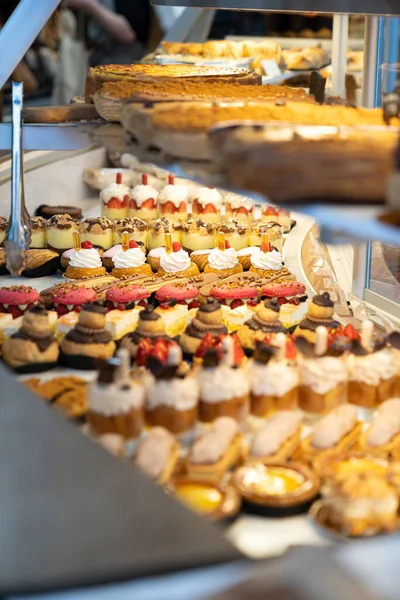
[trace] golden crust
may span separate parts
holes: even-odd
[[[342,437],[340,441],[334,447],[323,449],[318,449],[313,447],[311,443],[312,437],[311,435],[307,436],[302,442],[299,449],[295,454],[295,458],[303,460],[309,464],[313,464],[315,459],[318,458],[333,456],[345,452],[354,446],[363,429],[363,423],[359,421],[346,435]]]
[[[61,349],[64,354],[69,355],[82,355],[94,358],[101,358],[105,359],[110,358],[114,355],[116,347],[114,341],[104,344],[81,344],[73,342],[64,338],[61,343]]]
[[[184,271],[180,272],[174,275],[181,277],[193,277],[197,275],[200,275],[200,272],[197,266],[197,265],[192,262],[189,268]],[[162,277],[168,275],[170,275],[163,270],[160,266],[158,273],[157,271],[158,276]]]
[[[65,273],[64,277],[68,279],[88,279],[102,276],[106,275],[106,268],[102,267],[91,269],[93,268],[88,268],[72,267],[69,264]]]
[[[368,437],[371,427],[368,427],[361,435],[357,443],[357,448],[361,451],[380,458],[389,459],[400,460],[400,431],[387,443],[379,446],[373,446],[367,443]]]
[[[142,274],[151,276],[153,273],[151,265],[146,263],[141,266],[124,269],[113,268],[111,275],[119,279],[125,279],[133,276],[138,274],[138,275]]]
[[[240,456],[243,438],[241,434],[237,434],[228,447],[224,454],[217,463],[211,464],[198,464],[191,462],[191,453],[189,453],[185,463],[186,474],[191,478],[203,481],[212,481],[219,482],[228,470],[236,464]]]
[[[207,263],[205,267],[204,268],[204,273],[214,273],[218,275],[219,275],[219,277],[224,279],[233,275],[235,275],[243,272],[243,268],[241,264],[240,263],[234,267],[233,267],[229,269],[220,270],[212,268],[208,263],[208,256],[207,259]]]
[[[302,431],[302,426],[300,425],[293,435],[286,439],[278,451],[272,455],[261,457],[255,457],[250,454],[251,445],[244,448],[242,454],[243,462],[248,463],[260,462],[265,463],[274,462],[283,462],[291,458],[300,444]]]

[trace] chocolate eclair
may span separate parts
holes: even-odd
[[[78,207],[72,206],[56,206],[43,204],[36,209],[35,214],[38,217],[42,217],[46,219],[50,219],[54,216],[59,215],[68,215],[74,219],[82,219],[82,209]]]
[[[78,225],[76,221],[67,214],[66,214],[52,216],[47,223],[47,242],[48,248],[61,254],[65,251],[74,247],[73,238],[73,233],[78,230]]]
[[[155,312],[155,307],[149,303],[139,314],[138,324],[135,331],[126,335],[122,340],[121,347],[128,349],[132,358],[136,357],[137,352],[140,341],[144,338],[148,338],[153,341],[160,338],[166,340],[170,340],[166,333],[166,329],[164,320],[161,315]]]
[[[227,334],[228,330],[223,323],[223,313],[220,302],[215,299],[208,299],[208,301],[201,304],[197,311],[196,316],[188,326],[180,338],[180,342],[183,352],[188,356],[193,356],[196,352],[206,334],[209,333],[214,337],[223,334]]]
[[[79,226],[79,230],[81,242],[85,241],[89,241],[96,247],[106,250],[112,247],[113,243],[113,238],[112,223],[107,217],[96,217],[94,218],[88,218],[81,222]]]
[[[61,362],[66,366],[79,369],[91,369],[95,368],[95,363],[97,359],[106,359],[111,358],[114,354],[116,347],[111,335],[105,328],[106,324],[106,309],[100,302],[92,302],[94,303],[85,304],[79,314],[79,319],[77,324],[64,338],[61,343]]]
[[[309,305],[307,315],[300,323],[295,332],[295,336],[301,336],[307,339],[310,343],[315,343],[316,339],[316,331],[319,326],[325,327],[329,330],[338,327],[339,323],[333,319],[334,309],[334,304],[328,292],[324,292],[313,297],[313,298]]]
[[[255,310],[255,314],[239,328],[237,333],[241,343],[247,354],[251,354],[254,350],[258,342],[262,342],[266,335],[281,333],[287,333],[287,331],[279,319],[280,306],[277,298],[272,298],[260,303]]]
[[[8,224],[8,219],[5,218],[0,216],[0,247],[4,247],[4,243],[6,232],[6,231]]]
[[[45,307],[41,305],[36,305],[28,310],[24,315],[21,328],[15,333],[4,341],[2,348],[2,353],[3,361],[10,367],[19,372],[35,372],[44,371],[54,367],[57,362],[59,354],[59,349],[58,344],[52,332],[49,322],[49,316]]]

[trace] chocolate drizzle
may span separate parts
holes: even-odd
[[[331,300],[330,295],[328,292],[324,292],[323,294],[317,295],[313,297],[312,302],[316,305],[321,307],[332,308],[334,307],[334,302]]]
[[[219,301],[211,298],[208,299],[208,300],[199,307],[199,312],[202,313],[200,312],[210,313],[215,312],[221,308],[221,305]]]
[[[145,321],[156,321],[160,319],[161,317],[162,316],[155,312],[155,306],[151,304],[148,304],[139,314],[139,319]]]
[[[56,344],[56,338],[51,334],[45,337],[37,337],[33,335],[28,333],[21,328],[20,330],[15,333],[10,337],[13,339],[18,339],[31,342],[35,344],[38,348],[40,352],[45,352],[52,344]]]
[[[190,337],[199,339],[203,339],[207,333],[211,333],[215,337],[220,334],[228,334],[228,330],[223,324],[214,326],[209,324],[205,324],[198,319],[194,319],[187,327],[184,333]]]
[[[279,320],[274,321],[270,322],[264,322],[259,319],[257,315],[246,321],[245,325],[249,327],[252,331],[261,331],[266,334],[273,333],[278,333],[288,331],[286,329]]]
[[[111,334],[107,331],[102,329],[98,330],[93,329],[89,334],[88,328],[80,328],[79,323],[75,328],[70,331],[65,337],[69,341],[80,344],[107,344],[112,341]]]
[[[84,304],[83,311],[88,312],[99,314],[106,314],[107,310],[101,302],[94,302],[90,303]]]
[[[258,344],[254,353],[254,361],[263,365],[267,365],[273,356],[277,353],[277,349],[272,346],[262,343]]]
[[[307,330],[315,332],[319,326],[323,326],[329,329],[333,329],[339,326],[339,323],[333,319],[325,319],[315,320],[309,317],[307,317],[301,321],[298,327],[301,329]]]

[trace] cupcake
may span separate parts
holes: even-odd
[[[206,222],[205,220],[191,218],[182,223],[182,244],[185,250],[189,252],[206,250],[214,247],[215,228],[214,224]]]
[[[262,242],[262,236],[265,235],[269,238],[268,239],[272,246],[280,252],[282,252],[283,246],[284,245],[283,230],[279,224],[275,222],[269,222],[265,223],[259,221],[252,224],[250,228],[249,239],[249,246],[260,246]]]
[[[86,279],[101,276],[106,274],[106,269],[102,266],[102,262],[98,251],[95,249],[90,241],[85,241],[80,244],[79,235],[77,232],[74,237],[74,248],[69,259],[69,263],[65,273],[65,278],[76,279]]]
[[[106,311],[105,307],[98,303],[95,302],[83,305],[79,318],[78,324],[65,336],[61,343],[61,361],[66,367],[81,369],[95,369],[96,359],[109,359],[114,355],[116,347],[111,335],[106,329]]]
[[[27,253],[25,264],[21,275],[27,277],[41,277],[48,276],[56,272],[60,265],[60,258],[58,253],[45,249],[30,249]]]
[[[117,173],[115,183],[110,184],[100,192],[101,215],[111,220],[111,221],[128,217],[129,204],[131,199],[131,193],[129,187],[122,183],[122,173]]]
[[[229,242],[230,247],[238,251],[248,246],[248,236],[249,230],[247,224],[233,218],[230,218],[226,220],[218,223],[218,231],[223,233],[225,235],[225,239]]]
[[[328,292],[323,292],[325,293],[314,296],[308,307],[306,318],[301,321],[295,332],[295,335],[303,337],[313,344],[316,340],[316,331],[317,327],[322,326],[328,329],[334,329],[339,326],[338,322],[333,319],[334,309],[334,302],[332,301]]]
[[[88,387],[88,405],[87,420],[92,434],[99,436],[106,434],[117,434],[123,437],[126,441],[139,437],[144,427],[144,405],[145,393],[143,385],[130,377],[129,358],[127,351],[120,350],[117,359],[99,361],[98,379]]]
[[[138,350],[138,347],[142,339],[147,339],[151,341],[154,341],[159,338],[170,340],[166,333],[166,328],[165,323],[161,315],[156,312],[154,306],[149,304],[139,313],[139,318],[136,330],[123,338],[120,346],[128,349],[132,358],[135,358]]]
[[[251,223],[254,218],[254,202],[250,198],[246,198],[236,194],[230,193],[225,198],[225,202],[226,218],[231,218],[232,217],[242,222],[247,223]]]
[[[261,247],[256,250],[251,254],[250,259],[251,265],[249,271],[255,273],[268,280],[278,279],[288,275],[288,271],[284,266],[282,254],[276,250],[274,250],[269,242],[263,241]]]
[[[54,367],[57,362],[59,354],[59,348],[50,326],[48,312],[42,305],[35,305],[24,313],[21,329],[6,339],[2,346],[2,357],[4,362],[10,367],[21,372],[31,372],[48,370],[50,368]]]
[[[148,178],[147,174],[142,174],[142,183],[134,187],[132,191],[132,196],[129,205],[129,217],[135,217],[147,222],[158,218],[158,214],[157,201],[158,197],[158,193],[155,188],[148,184]]]
[[[66,250],[74,247],[74,240],[73,236],[74,232],[78,232],[78,224],[71,216],[63,214],[65,215],[56,215],[49,219],[47,223],[47,242],[48,248],[61,254]]]
[[[94,247],[104,249],[102,250],[107,250],[113,246],[113,238],[112,223],[107,217],[97,217],[95,218],[88,218],[81,222],[79,226],[80,237],[81,241],[90,241]]]
[[[223,323],[223,314],[220,302],[216,300],[211,299],[200,305],[195,317],[187,327],[185,331],[180,337],[180,344],[184,353],[189,356],[193,356],[196,352],[207,333],[210,333],[214,338],[220,335],[225,335],[229,332]]]
[[[218,234],[218,246],[212,250],[208,256],[208,263],[204,269],[205,274],[210,272],[218,274],[222,279],[242,272],[243,269],[238,259],[236,250],[230,247],[229,241],[225,240],[225,236],[222,232]]]
[[[238,282],[220,282],[212,286],[210,292],[210,297],[217,299],[220,303],[228,306],[233,309],[253,301],[256,306],[258,302],[258,291],[256,287],[248,285],[249,284]]]
[[[235,342],[232,336],[226,336],[222,341],[222,353],[217,350],[212,350],[205,353],[199,379],[200,392],[199,405],[199,418],[201,422],[209,423],[220,417],[226,416],[231,417],[240,422],[244,421],[249,412],[249,397],[250,387],[247,373],[235,360]]]
[[[186,221],[188,217],[188,194],[187,187],[182,185],[175,185],[174,178],[171,174],[168,179],[169,183],[160,192],[158,198],[159,212],[161,217],[164,217],[171,220],[175,220]]]
[[[177,282],[173,284],[167,284],[159,288],[156,292],[155,296],[160,304],[174,300],[179,304],[187,305],[189,309],[197,308],[201,305],[198,300],[199,290],[195,285],[184,282]]]
[[[4,246],[4,242],[6,234],[6,230],[8,226],[8,219],[7,219],[4,217],[0,217],[0,248],[3,248]]]
[[[111,273],[115,278],[123,279],[142,274],[145,275],[152,275],[152,270],[150,265],[146,263],[146,256],[135,241],[136,240],[128,240],[128,234],[123,234],[123,241],[121,249],[116,253],[112,259],[114,267]]]
[[[31,231],[31,238],[30,249],[43,249],[47,248],[46,218],[41,217],[30,217]]]
[[[195,190],[192,196],[192,214],[193,218],[199,218],[206,222],[215,223],[221,220],[222,197],[218,190],[214,188],[200,187]]]
[[[280,332],[273,340],[272,345],[263,343],[258,346],[254,354],[253,360],[249,370],[249,375],[251,384],[250,411],[252,415],[261,418],[265,418],[271,413],[282,410],[292,410],[297,408],[299,387],[299,372],[296,360],[296,350],[293,341]]]
[[[167,343],[163,340],[157,340],[152,349],[147,364],[154,376],[154,381],[148,385],[145,408],[146,424],[151,427],[163,427],[175,435],[181,435],[193,429],[197,420],[197,409],[199,392],[197,379],[191,373],[181,369],[182,357],[182,351],[178,344],[171,342]]]
[[[145,287],[138,285],[116,285],[107,290],[106,293],[107,309],[111,311],[115,309],[122,310],[133,308],[135,306],[140,306],[144,308],[147,306],[147,300],[150,296],[150,292]]]
[[[148,243],[147,243],[149,251],[150,251],[156,248],[164,246],[165,242],[165,233],[170,233],[172,242],[181,242],[182,232],[182,226],[180,222],[174,221],[170,221],[164,218],[160,218],[153,221],[149,222],[148,227]]]
[[[14,319],[15,319],[23,315],[27,309],[29,309],[38,304],[40,300],[40,296],[36,289],[22,285],[16,285],[14,286],[0,288],[0,313],[8,313],[12,315]]]
[[[249,355],[253,352],[258,342],[263,342],[266,335],[273,335],[279,333],[285,333],[286,330],[279,319],[279,305],[277,299],[274,298],[260,303],[256,308],[253,316],[243,325],[239,328],[237,334],[244,349]]]
[[[102,264],[108,271],[112,271],[114,267],[113,257],[122,250],[122,244],[117,244],[105,252],[101,256]],[[145,256],[146,253],[145,247],[142,242],[136,242],[136,243]]]
[[[182,249],[182,244],[179,242],[175,242],[171,243],[171,236],[167,233],[165,236],[165,242],[166,252],[160,256],[160,267],[158,271],[158,276],[164,276],[168,274],[175,274],[182,277],[190,277],[198,275],[200,272],[196,264],[191,261],[188,253]]]
[[[53,304],[54,308],[58,315],[60,317],[70,312],[80,312],[85,304],[94,302],[96,299],[96,293],[91,287],[82,287],[75,285],[66,285],[62,284],[53,288],[51,295],[51,303]]]
[[[113,236],[113,245],[122,244],[122,233],[127,231],[129,240],[134,239],[138,243],[142,243],[146,248],[147,242],[147,234],[148,226],[146,222],[140,219],[132,217],[133,218],[129,218],[121,219],[114,221]]]

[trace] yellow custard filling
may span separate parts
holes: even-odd
[[[377,462],[373,460],[367,458],[355,457],[351,457],[347,459],[340,462],[333,466],[333,470],[339,475],[350,475],[356,473],[366,472],[370,473],[374,473],[378,475],[383,475],[386,473],[386,469],[384,465]]]
[[[194,483],[186,483],[178,486],[175,493],[176,497],[188,507],[198,513],[203,514],[210,513],[220,508],[223,501],[223,495],[219,490],[211,486]]]
[[[302,486],[305,480],[303,475],[293,469],[282,467],[272,467],[261,465],[257,465],[253,468],[248,468],[244,473],[242,479],[243,486],[260,496],[285,495],[295,492]]]

